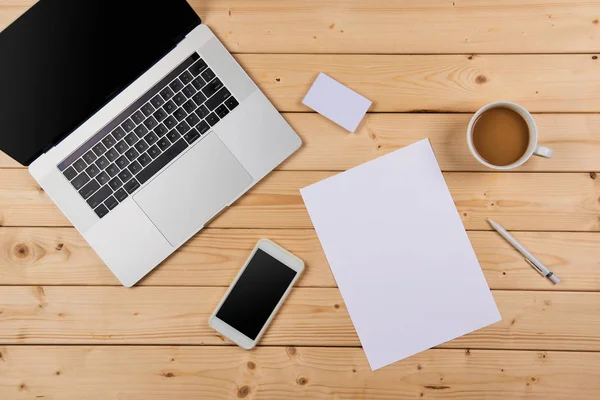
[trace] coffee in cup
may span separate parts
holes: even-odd
[[[515,168],[523,164],[534,154],[545,157],[551,157],[553,153],[551,149],[537,145],[538,137],[537,127],[533,118],[529,112],[519,105],[511,102],[495,102],[482,107],[473,117],[469,125],[467,136],[469,147],[475,158],[484,165],[494,169],[505,170]]]

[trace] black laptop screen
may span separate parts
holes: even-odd
[[[185,0],[41,0],[15,22],[0,33],[0,149],[24,165],[28,165],[50,144],[55,143],[78,127],[112,98],[158,61],[201,21]]]

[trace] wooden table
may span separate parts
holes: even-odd
[[[303,138],[304,147],[134,289],[123,288],[24,169],[4,155],[0,156],[0,385],[1,399],[85,400],[180,399],[600,399],[600,176],[600,93],[600,2],[589,0],[419,0],[193,0],[194,7]],[[426,137],[430,138],[503,318],[501,322],[375,372],[371,372],[297,189]],[[306,260],[306,272],[258,348],[246,353],[209,329],[206,320],[258,238],[270,237]],[[536,114],[542,143],[556,150],[553,160],[534,159],[515,172],[498,173],[483,169],[468,153],[464,133],[471,114],[484,103],[501,99],[517,101]],[[372,110],[355,135],[349,134],[302,105],[301,98],[321,70],[375,101]],[[499,221],[563,279],[557,287],[541,277],[486,224],[486,216]],[[5,26],[32,5],[34,0],[0,0],[0,28]]]

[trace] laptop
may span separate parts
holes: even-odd
[[[31,174],[93,248],[123,285],[131,287],[301,146],[301,140],[185,0],[124,1],[120,0],[41,0],[0,34],[0,149],[28,168]]]

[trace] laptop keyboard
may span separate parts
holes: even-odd
[[[127,109],[57,166],[65,177],[101,219],[160,171],[171,161],[199,139],[231,111],[238,106],[238,102],[213,71],[198,54],[194,54],[180,65]]]

